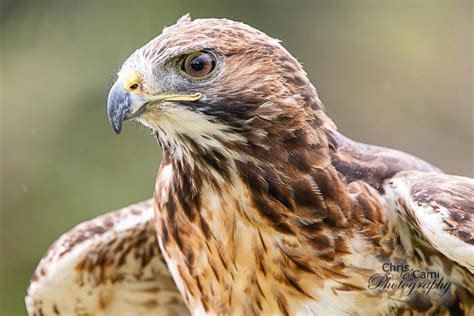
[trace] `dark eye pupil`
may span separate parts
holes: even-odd
[[[195,71],[199,71],[203,70],[205,66],[205,62],[199,56],[191,61],[191,68]]]
[[[194,78],[202,78],[206,76],[212,72],[215,67],[216,61],[214,57],[211,53],[205,52],[196,52],[185,57],[185,59],[183,60],[181,68],[185,73]]]

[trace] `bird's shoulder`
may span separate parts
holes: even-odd
[[[366,144],[354,141],[337,132],[329,134],[329,138],[331,146],[331,161],[334,166],[347,183],[355,181],[362,181],[367,183],[379,191],[384,180],[392,177],[399,172],[410,170],[435,173],[443,173],[440,169],[425,161],[413,155],[397,150],[389,148]]]
[[[397,174],[392,178],[388,179],[384,185],[386,196],[392,212],[399,220],[401,225],[406,225],[412,233],[412,239],[417,238],[427,242],[433,248],[453,261],[474,273],[474,179],[459,176],[413,171],[405,171]]]

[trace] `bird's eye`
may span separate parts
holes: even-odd
[[[215,58],[211,53],[207,52],[197,52],[189,55],[184,58],[182,65],[182,69],[185,73],[194,78],[200,78],[204,77],[208,75],[212,72],[215,67],[216,62]]]

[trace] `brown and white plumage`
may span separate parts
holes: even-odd
[[[101,216],[83,223],[61,236],[50,248],[39,264],[33,276],[26,300],[26,304],[29,315],[183,315],[188,313],[157,247],[155,232],[153,224],[153,203],[149,200]]]
[[[474,191],[474,181],[470,178],[440,174],[406,171],[397,174],[386,182],[387,198],[400,219],[399,224],[406,225],[418,235],[416,239],[420,238],[449,259],[468,269],[472,275],[474,271],[474,251],[473,247],[474,241],[474,204],[472,200]],[[411,245],[405,245],[406,249],[414,250]],[[474,290],[474,283],[470,283],[471,290]]]
[[[444,175],[440,170],[413,156],[394,150],[359,143],[342,136],[326,113],[320,99],[301,66],[277,41],[244,24],[222,19],[190,19],[186,16],[136,52],[125,62],[109,95],[108,110],[109,119],[115,131],[120,132],[124,119],[133,119],[150,128],[163,148],[163,159],[156,182],[155,201],[157,241],[172,277],[187,307],[194,315],[280,315],[329,315],[468,314],[473,313],[473,181],[466,178]],[[418,288],[408,293],[400,288],[370,288],[371,276],[384,273],[384,263],[432,273],[437,272],[451,285],[442,293]]]

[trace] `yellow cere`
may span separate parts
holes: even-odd
[[[141,81],[141,79],[137,72],[133,71],[129,71],[122,74],[121,74],[120,78],[122,81],[126,90],[129,91],[135,90],[134,85],[139,85]]]

